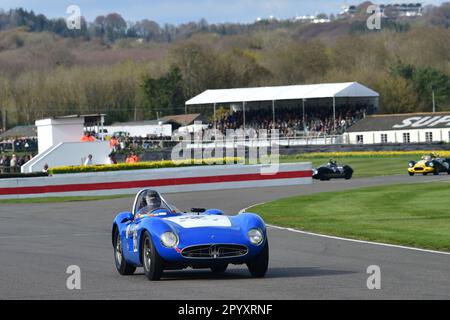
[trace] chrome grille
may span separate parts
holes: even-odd
[[[201,245],[188,247],[182,250],[181,254],[186,258],[195,259],[211,259],[230,258],[234,258],[244,256],[248,253],[248,248],[242,245],[226,244],[215,244],[213,245]]]

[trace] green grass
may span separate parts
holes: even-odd
[[[128,198],[133,196],[131,195],[117,195],[113,196],[90,196],[68,197],[58,197],[36,198],[12,199],[0,200],[0,204],[28,204],[49,203],[54,203],[73,202],[92,201],[107,200],[111,199]]]
[[[288,227],[324,234],[363,240],[402,245],[445,251],[450,251],[450,213],[449,209],[450,201],[450,183],[435,182],[421,184],[374,187],[342,192],[325,193],[308,196],[299,196],[272,202],[249,209],[249,211],[260,214],[267,223],[279,226]]]
[[[349,165],[354,169],[354,177],[368,177],[383,176],[407,174],[408,163],[412,160],[419,160],[420,156],[416,157],[408,155],[403,156],[387,156],[347,157],[338,158],[334,159],[340,164]],[[322,157],[311,158],[298,156],[283,156],[280,160],[281,163],[304,162],[312,162],[314,167],[317,167],[327,163],[331,159],[327,157],[320,158]]]

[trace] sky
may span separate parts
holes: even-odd
[[[203,18],[212,23],[237,22],[245,23],[254,21],[258,18],[266,18],[270,16],[277,18],[289,18],[298,15],[315,15],[321,13],[339,13],[344,5],[353,5],[363,2],[363,0],[352,1],[348,0],[0,0],[0,8],[5,10],[22,7],[28,10],[33,10],[37,13],[42,13],[51,18],[70,16],[66,12],[68,5],[76,5],[80,7],[82,15],[92,22],[96,16],[116,12],[120,14],[128,21],[136,21],[144,19],[153,20],[161,24],[169,23],[174,24],[179,24],[191,21],[198,21]],[[446,0],[426,0],[422,3],[438,5]],[[408,1],[402,0],[395,1],[387,0],[385,1],[371,1],[375,3],[402,3]],[[410,2],[418,2],[417,0],[413,0]]]

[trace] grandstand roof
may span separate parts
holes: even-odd
[[[302,85],[283,86],[271,87],[243,88],[229,89],[208,90],[186,102],[186,105],[199,105],[223,103],[255,102],[262,101],[298,100],[340,97],[379,97],[379,94],[371,89],[356,82],[350,82],[348,83],[336,83],[324,84]]]
[[[167,121],[174,122],[179,124],[183,126],[187,126],[192,124],[196,121],[206,121],[206,117],[205,119],[201,114],[183,114],[181,115],[171,115],[163,117],[162,120]]]
[[[0,134],[0,141],[6,139],[21,137],[37,137],[37,130],[36,126],[32,125],[25,125],[23,126],[17,126],[11,129]]]

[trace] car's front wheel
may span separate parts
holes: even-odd
[[[123,253],[122,241],[121,241],[119,233],[119,231],[116,227],[114,234],[114,250],[115,264],[116,268],[121,275],[131,275],[135,273],[136,267],[126,262]]]
[[[249,271],[254,278],[261,278],[265,276],[267,272],[268,268],[269,260],[269,247],[268,240],[266,240],[266,244],[264,245],[263,249],[260,254],[250,261],[246,263],[249,270]]]
[[[156,250],[151,236],[146,230],[143,235],[143,238],[141,252],[141,257],[144,269],[144,272],[147,278],[151,281],[155,281],[160,280],[163,272],[163,261]]]
[[[415,174],[411,172],[409,172],[410,177],[411,176],[414,176]]]

